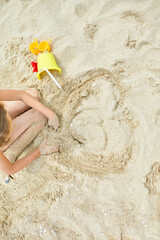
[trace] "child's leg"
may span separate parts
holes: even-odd
[[[5,108],[12,119],[13,119],[21,114],[27,110],[31,108],[31,107],[25,104],[24,102],[20,101],[0,101],[4,103],[5,107]],[[38,90],[34,88],[29,88],[25,90],[23,91],[25,91],[35,98],[39,100],[39,97]]]
[[[5,156],[12,162],[14,162],[18,156],[24,149],[27,145],[29,145],[38,134],[41,130],[45,124],[45,120],[42,120],[38,123],[34,123],[18,138],[5,152]]]
[[[1,147],[0,148],[1,151],[5,151],[22,133],[28,128],[30,127],[32,123],[44,121],[42,122],[46,122],[47,118],[41,113],[40,112],[35,110],[36,109],[31,109],[29,110],[12,120],[12,122],[13,128],[11,133],[11,137],[9,141],[5,146]]]

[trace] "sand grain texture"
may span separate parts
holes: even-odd
[[[52,1],[30,0],[9,1],[0,0],[0,55],[1,59],[0,72],[1,88],[23,88],[34,87],[39,90],[41,102],[55,111],[60,120],[60,128],[56,132],[46,124],[41,131],[32,142],[17,158],[21,158],[38,146],[44,138],[48,138],[48,144],[60,144],[60,153],[40,157],[21,171],[15,174],[13,179],[7,186],[4,182],[6,176],[0,173],[0,239],[5,240],[19,239],[32,240],[143,240],[160,240],[160,206],[159,202],[160,192],[160,67],[160,2],[151,0],[125,0],[77,1],[67,0]],[[52,39],[52,51],[60,68],[62,68],[62,76],[55,76],[63,88],[61,92],[45,73],[41,82],[32,71],[31,61],[36,61],[37,57],[28,51],[28,47],[35,37],[40,41]],[[6,151],[6,155],[12,162],[16,154],[12,147]],[[33,132],[33,137],[37,134]]]

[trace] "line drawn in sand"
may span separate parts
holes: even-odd
[[[67,94],[63,93],[57,100],[57,105],[59,101],[61,104],[62,127],[61,144],[63,144],[61,154],[55,157],[57,161],[61,164],[90,175],[95,174],[99,176],[109,172],[116,173],[123,172],[128,162],[131,158],[134,144],[134,135],[135,121],[125,105],[125,102],[127,90],[118,76],[104,69],[96,69],[98,70],[88,72],[72,80],[72,84],[66,83],[64,90]],[[67,140],[63,141],[63,134]]]

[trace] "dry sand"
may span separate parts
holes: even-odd
[[[1,88],[18,88],[34,87],[39,90],[41,97],[41,102],[56,112],[60,119],[60,128],[56,132],[46,125],[35,139],[23,152],[19,157],[24,156],[38,146],[46,136],[49,144],[60,143],[60,153],[40,157],[21,171],[15,174],[13,179],[7,186],[4,182],[5,174],[0,174],[0,239],[5,240],[19,239],[34,240],[160,240],[160,234],[160,133],[160,2],[155,0],[102,0],[98,1],[90,0],[82,1],[74,0],[34,0],[8,1],[0,0],[0,55],[1,59],[0,72]],[[29,52],[28,47],[35,37],[40,41],[51,38],[53,42],[52,49],[58,64],[62,69],[62,75],[56,77],[64,91],[59,91],[57,87],[46,74],[40,82],[32,72],[31,61],[36,60],[36,56]]]

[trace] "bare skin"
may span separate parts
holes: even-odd
[[[26,104],[23,102],[19,100],[20,101],[0,101],[4,103],[5,107],[5,108],[10,116],[11,118],[12,119],[13,119],[27,110],[31,108],[31,107]],[[29,88],[25,90],[24,91],[28,93],[35,98],[35,99],[40,100],[39,95],[39,93],[37,89],[33,88]]]
[[[48,118],[48,125],[56,130],[59,126],[59,122],[58,118],[54,112],[43,104],[38,100],[38,91],[35,89],[28,89],[27,91],[21,90],[4,89],[0,89],[0,99],[5,105],[7,112],[7,117],[10,122],[10,131],[8,135],[9,140],[7,144],[0,148],[0,171],[8,175],[12,175],[19,171],[25,167],[42,154],[47,155],[58,151],[58,146],[48,146],[45,140],[32,152],[14,162],[15,157],[32,141],[45,124]],[[13,154],[7,158],[6,155],[8,152]],[[2,153],[5,151],[5,155]]]
[[[5,109],[6,109],[8,113],[7,117],[10,121],[12,124],[11,123],[10,139],[8,143],[4,146],[0,148],[1,151],[4,152],[9,148],[10,148],[10,152],[12,152],[11,156],[9,157],[13,162],[15,159],[23,150],[36,136],[40,131],[46,123],[47,119],[43,114],[27,105],[24,102],[20,101],[2,101],[5,105]],[[33,96],[35,99],[39,100],[38,92],[39,91],[33,88],[31,88],[26,90],[26,92]],[[45,144],[46,153],[47,155],[47,148],[48,150],[51,146],[46,145]],[[59,149],[55,146],[52,146],[52,147],[55,152]],[[43,150],[41,154],[43,154]]]
[[[5,146],[1,147],[0,148],[1,151],[3,152],[7,150],[16,139],[17,139],[18,143],[22,140],[18,140],[19,136],[23,133],[34,123],[40,121],[38,122],[44,123],[43,125],[43,127],[47,120],[47,119],[44,115],[34,109],[32,109],[21,101],[4,101],[5,107],[8,113],[8,119],[12,117],[12,121],[11,122],[11,118],[10,121],[12,124],[12,128],[10,134],[11,137],[9,141]],[[38,91],[35,89],[31,89],[27,90],[27,92],[34,97],[39,100],[38,95]],[[38,132],[41,130],[42,126],[40,124],[39,127],[37,130]],[[27,139],[31,137],[27,135],[26,136]],[[22,141],[21,144],[23,145]]]

